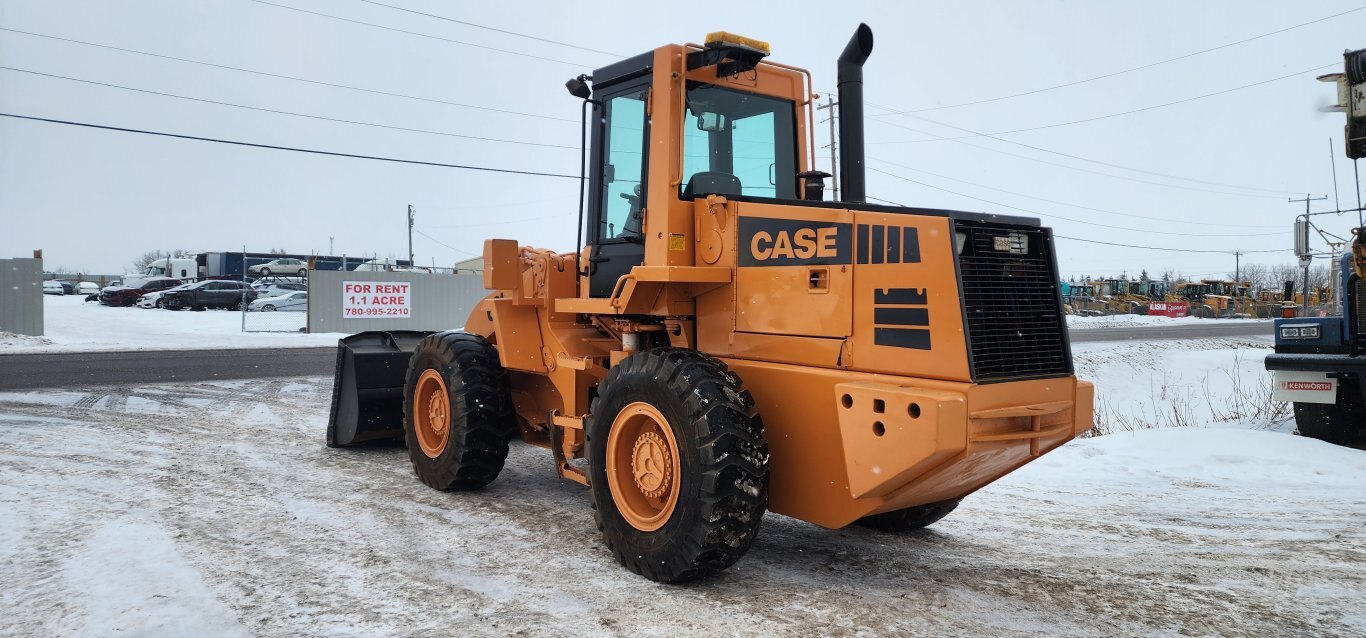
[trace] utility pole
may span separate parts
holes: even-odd
[[[1300,264],[1303,269],[1303,280],[1301,316],[1308,316],[1309,286],[1309,268],[1313,255],[1307,252],[1300,256]],[[1308,228],[1310,221],[1310,202],[1328,199],[1327,195],[1315,198],[1307,193],[1304,199],[1289,198],[1288,203],[1304,201],[1305,205],[1305,212],[1303,216],[1305,226],[1304,231],[1305,237],[1304,241],[1306,247],[1308,243]]]
[[[827,121],[829,124],[830,145],[829,143],[831,168],[833,200],[839,202],[838,164],[836,159],[837,149],[837,142],[835,108],[839,103],[834,101],[833,96],[827,95],[827,104],[823,106],[817,106],[817,110],[829,110],[829,117]]]
[[[414,224],[414,207],[410,204],[408,207],[407,227],[408,226],[408,259],[410,267],[413,263],[412,235]]]

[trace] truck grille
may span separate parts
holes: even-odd
[[[973,380],[986,381],[1067,374],[1072,371],[1058,291],[1058,279],[1053,261],[1051,235],[1047,230],[1035,227],[961,222],[955,222],[956,240],[962,242],[959,264]]]

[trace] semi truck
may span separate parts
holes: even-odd
[[[1343,303],[1341,316],[1284,318],[1275,320],[1275,352],[1266,357],[1265,366],[1274,376],[1273,399],[1294,402],[1295,421],[1301,435],[1366,450],[1366,225],[1352,231],[1356,236],[1351,251],[1342,255],[1339,282]]]
[[[296,258],[307,263],[311,258],[314,270],[356,270],[358,266],[368,262],[365,257],[331,256],[316,256],[301,254],[277,254],[234,251],[236,252],[206,252],[195,256],[198,278],[214,278],[239,279],[253,276],[247,271],[251,267],[284,258]],[[406,260],[389,260],[397,267],[411,267],[411,262]]]

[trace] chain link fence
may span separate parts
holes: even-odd
[[[301,283],[288,283],[261,288],[253,300],[245,301],[241,304],[242,332],[306,332],[308,309],[308,293],[306,279]]]

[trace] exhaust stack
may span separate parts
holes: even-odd
[[[842,177],[841,201],[861,203],[865,201],[864,111],[863,92],[863,65],[871,53],[873,46],[873,33],[866,24],[861,23],[838,59],[837,72],[837,82],[840,119],[839,143],[840,147],[840,170]]]

